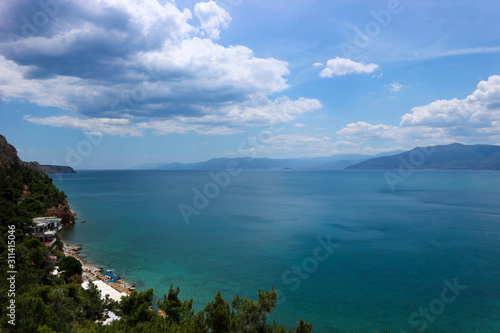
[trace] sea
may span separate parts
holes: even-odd
[[[180,287],[179,297],[184,300],[193,299],[194,310],[199,311],[220,291],[228,303],[236,296],[257,300],[258,292],[276,288],[279,298],[275,309],[269,319],[293,329],[300,318],[313,324],[314,332],[465,332],[500,332],[500,171],[430,171],[338,170],[316,171],[278,170],[230,170],[214,171],[108,171],[80,171],[75,174],[52,175],[55,185],[65,192],[79,219],[75,225],[64,229],[63,238],[66,243],[83,245],[82,256],[89,262],[111,270],[141,290],[154,289],[156,300],[161,299],[171,286]]]

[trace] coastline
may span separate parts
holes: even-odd
[[[81,246],[68,244],[63,240],[61,238],[63,245],[63,252],[65,256],[70,256],[75,258],[81,262],[83,271],[82,274],[82,279],[85,281],[101,281],[116,291],[121,294],[129,295],[135,290],[135,286],[125,281],[120,278],[112,282],[113,280],[109,277],[104,275],[101,268],[92,264],[90,264],[80,256]],[[103,299],[105,296],[104,292],[105,291],[101,290],[102,295]]]
[[[86,286],[89,281],[98,282],[96,281],[101,281],[106,285],[99,283],[98,287],[101,291],[101,297],[104,298],[109,293],[105,285],[108,286],[117,292],[122,296],[129,296],[135,289],[135,285],[132,284],[125,281],[120,278],[113,280],[110,276],[106,276],[101,267],[89,263],[79,255],[82,249],[82,245],[74,245],[66,243],[61,235],[61,239],[63,246],[63,252],[65,256],[70,256],[75,258],[82,264],[82,287]],[[76,224],[77,214],[73,209],[71,209],[68,201],[66,198],[65,203],[68,208],[69,206],[69,213],[65,214],[70,216],[65,224],[67,226]],[[61,218],[63,217],[58,214],[53,214]],[[116,293],[115,296],[119,296]]]

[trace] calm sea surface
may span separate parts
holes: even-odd
[[[181,288],[180,299],[193,299],[197,311],[214,298],[219,289],[228,302],[236,295],[256,299],[257,290],[279,289],[281,300],[272,317],[288,327],[295,327],[299,317],[313,323],[315,332],[468,332],[500,332],[500,172],[466,171],[419,171],[397,184],[394,192],[389,188],[383,171],[347,171],[303,172],[284,170],[280,171],[245,171],[230,178],[229,186],[217,185],[207,171],[82,171],[77,174],[54,175],[54,183],[68,195],[69,202],[80,218],[88,221],[67,229],[62,236],[66,242],[84,245],[82,254],[88,261],[115,271],[142,290],[153,287],[158,298],[167,292],[171,283]],[[181,203],[186,211],[192,209],[188,224],[178,208]],[[208,193],[208,197],[194,196],[199,191]]]

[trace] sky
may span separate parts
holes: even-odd
[[[470,1],[400,0],[367,1],[345,0],[218,0],[214,1],[122,0],[2,0],[0,4],[0,133],[16,147],[22,160],[51,164],[69,165],[77,169],[121,169],[149,163],[196,162],[218,157],[260,157],[283,158],[309,157],[356,153],[370,155],[389,151],[456,142],[467,144],[500,144],[500,2],[495,0]]]

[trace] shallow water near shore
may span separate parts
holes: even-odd
[[[414,332],[425,327],[425,332],[500,332],[500,173],[488,171],[417,171],[391,190],[382,171],[337,170],[320,172],[283,170],[279,171],[245,171],[230,178],[229,185],[223,188],[215,184],[208,171],[89,171],[53,176],[54,183],[67,194],[70,204],[80,217],[76,225],[65,229],[62,237],[67,243],[83,245],[82,256],[89,262],[112,270],[142,290],[154,288],[157,299],[167,292],[171,283],[181,288],[180,299],[194,298],[194,308],[199,311],[220,291],[228,302],[237,294],[243,297],[256,299],[258,289],[268,290],[273,286],[280,290],[281,300],[272,317],[292,329],[300,317],[314,324],[314,332]],[[194,208],[199,213],[191,215],[189,225],[178,210],[181,203]],[[203,192],[208,183],[208,197],[192,203],[197,189]],[[461,287],[453,294],[448,285],[457,283]],[[430,308],[428,316],[419,314],[419,309]]]

